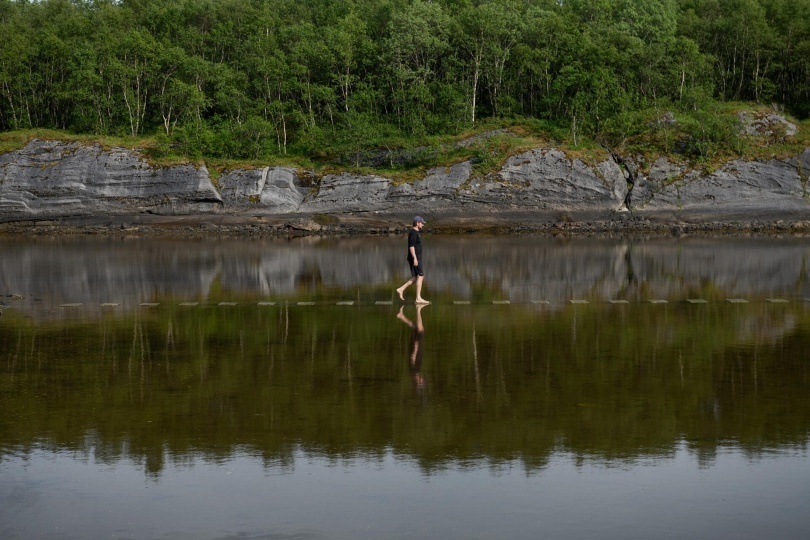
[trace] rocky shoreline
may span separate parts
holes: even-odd
[[[181,217],[145,219],[141,216],[117,216],[113,219],[96,220],[76,219],[37,221],[21,221],[0,223],[0,236],[38,236],[43,237],[72,236],[125,237],[131,236],[160,238],[267,237],[382,235],[399,234],[408,229],[408,218],[403,216],[379,217],[357,217],[337,223],[320,224],[310,217],[280,218],[194,215]],[[603,236],[626,235],[662,236],[707,235],[750,235],[754,236],[773,235],[810,236],[810,219],[767,219],[736,221],[686,221],[623,215],[611,220],[528,220],[523,216],[502,216],[482,215],[477,218],[460,219],[437,217],[428,227],[427,234],[528,234],[558,236],[598,235]]]
[[[384,234],[402,231],[415,213],[426,216],[432,233],[488,232],[493,233],[586,234],[642,233],[652,234],[738,233],[799,234],[810,231],[810,197],[808,190],[810,147],[793,156],[750,161],[735,159],[711,170],[693,169],[664,157],[646,164],[641,157],[609,155],[598,163],[586,163],[554,147],[536,148],[508,158],[499,170],[480,176],[470,160],[429,170],[424,177],[407,183],[379,176],[340,172],[317,176],[313,172],[281,167],[227,170],[211,175],[204,165],[153,166],[138,151],[61,141],[31,140],[23,149],[0,155],[0,235],[56,235],[79,234],[206,237],[213,234],[222,236]]]

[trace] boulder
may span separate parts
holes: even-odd
[[[751,111],[742,111],[738,115],[741,125],[741,130],[744,135],[763,137],[778,140],[794,136],[798,134],[798,127],[794,124],[788,121],[784,116],[774,113],[763,113]]]

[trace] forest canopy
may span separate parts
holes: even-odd
[[[82,134],[156,137],[181,155],[255,160],[285,154],[316,155],[333,149],[373,147],[435,135],[455,135],[486,122],[520,120],[615,146],[648,124],[650,114],[672,111],[699,117],[726,101],[749,101],[783,108],[800,119],[810,116],[810,0],[92,0],[0,0],[0,131],[48,128]]]

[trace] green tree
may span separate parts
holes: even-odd
[[[372,49],[373,45],[367,34],[366,25],[362,19],[355,13],[351,13],[338,21],[335,25],[328,28],[326,38],[328,46],[334,60],[333,79],[339,88],[342,105],[342,109],[346,112],[350,111],[351,93],[359,77],[357,73],[362,57],[373,55]]]
[[[565,52],[574,49],[573,43],[579,38],[578,25],[567,24],[566,18],[560,6],[553,2],[548,3],[552,5],[530,7],[524,16],[525,23],[523,37],[515,48],[516,62],[515,60],[516,78],[527,81],[521,95],[528,105],[523,108],[530,116],[551,117],[553,109],[552,87],[564,64]]]
[[[450,20],[440,5],[416,0],[401,12],[394,12],[389,27],[389,33],[385,43],[385,49],[391,68],[391,81],[394,105],[399,123],[405,127],[413,134],[419,134],[425,131],[426,113],[434,108],[434,94],[430,86],[439,80],[439,72],[443,57],[450,49],[449,38]]]
[[[475,124],[480,81],[483,76],[487,79],[491,108],[494,115],[498,115],[498,104],[504,80],[504,73],[513,48],[519,40],[522,27],[519,6],[511,2],[492,1],[474,5],[469,3],[458,16],[462,31],[461,44],[466,53],[471,73],[470,109],[471,123]]]
[[[761,0],[730,0],[722,2],[715,0],[681,0],[680,32],[697,42],[703,51],[714,56],[717,75],[716,89],[723,99],[752,99],[758,101],[769,99],[775,92],[774,78],[780,77],[775,70],[783,53],[784,41],[774,30]],[[800,4],[807,4],[807,0],[801,0]]]
[[[0,49],[0,91],[3,99],[2,120],[5,129],[18,129],[31,126],[32,122],[25,96],[27,95],[26,68],[31,51],[31,45],[29,41],[32,32],[25,28],[25,23],[16,5],[7,0],[0,4],[2,16],[0,20],[0,33],[3,37],[3,45]]]
[[[770,62],[770,75],[767,80],[772,84],[772,97],[780,103],[786,104],[799,116],[803,118],[810,116],[810,0],[762,0],[766,13],[766,18],[776,35],[778,43]],[[763,89],[763,95],[767,95],[767,91]]]
[[[165,134],[168,138],[179,121],[200,120],[201,112],[206,106],[205,96],[194,83],[196,73],[199,63],[188,57],[183,49],[169,45],[165,45],[158,51],[158,72],[157,101]]]
[[[118,82],[118,88],[123,101],[129,126],[129,133],[133,136],[139,135],[142,131],[150,102],[150,95],[154,88],[156,76],[158,47],[151,35],[141,30],[131,30],[123,38],[119,44],[115,59],[111,67],[113,74]]]

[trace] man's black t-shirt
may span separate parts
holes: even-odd
[[[412,228],[409,233],[408,242],[408,259],[410,263],[413,263],[410,248],[413,247],[418,261],[421,266],[422,250],[422,246],[421,235],[417,230]]]

